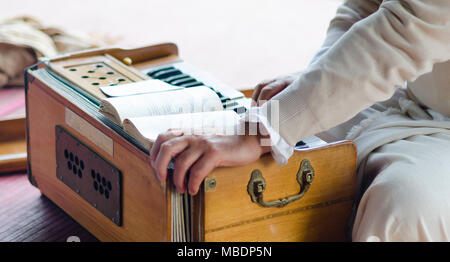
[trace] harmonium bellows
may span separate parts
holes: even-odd
[[[178,89],[189,90],[204,85],[216,94],[225,110],[231,110],[243,115],[250,105],[243,93],[229,87],[211,76],[180,59],[176,44],[166,43],[134,49],[106,48],[67,54],[51,58],[44,58],[36,65],[26,70],[28,169],[30,182],[44,194],[101,241],[346,241],[345,229],[354,203],[356,159],[355,146],[351,141],[339,141],[332,143],[325,143],[315,136],[300,142],[286,166],[277,165],[270,154],[264,155],[256,162],[246,166],[215,169],[204,181],[198,194],[194,196],[177,193],[169,178],[164,184],[158,181],[149,162],[149,149],[121,126],[100,112],[101,101],[109,96],[102,90],[131,86],[126,84],[158,79]]]

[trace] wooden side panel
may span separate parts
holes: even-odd
[[[349,217],[352,205],[356,179],[355,175],[356,165],[355,145],[349,141],[337,144],[329,145],[319,149],[298,151],[294,153],[288,164],[284,166],[278,166],[269,155],[264,156],[259,162],[243,167],[218,169],[208,177],[216,179],[216,189],[204,193],[205,241],[344,241],[346,224]],[[275,200],[297,194],[301,188],[295,179],[302,159],[309,159],[315,171],[315,177],[309,190],[303,198],[284,207],[264,207],[252,202],[247,190],[247,186],[253,170],[257,169],[261,170],[267,185],[264,195],[264,201]]]
[[[26,123],[25,118],[14,118],[16,119],[12,119],[0,120],[0,142],[15,140],[20,139],[24,139],[25,137],[25,133]]]
[[[26,151],[25,128],[25,118],[18,118],[12,119],[0,120],[0,174],[3,173],[26,170],[27,165],[26,161],[27,155]]]
[[[3,142],[0,142],[0,174],[5,173],[18,171],[22,171],[27,169],[27,158],[26,143],[25,139],[20,140],[15,140]]]
[[[32,174],[41,192],[53,201],[77,221],[102,241],[167,241],[167,203],[165,186],[160,184],[154,175],[146,155],[139,151],[117,134],[93,119],[88,115],[48,88],[36,78],[29,85],[28,96],[29,154]],[[122,174],[122,227],[118,226],[107,218],[64,184],[56,176],[55,139],[55,125],[61,125],[78,139],[120,169]],[[65,124],[65,111],[66,107],[85,119],[93,126],[114,140],[114,154],[110,155],[91,141],[85,138],[82,134]]]

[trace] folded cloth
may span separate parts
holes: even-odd
[[[376,103],[371,107],[361,112],[352,119],[345,123],[330,130],[333,135],[338,136],[347,133],[346,137],[338,137],[341,139],[346,139],[353,140],[357,146],[357,186],[356,199],[347,233],[350,234],[359,204],[359,202],[377,175],[377,172],[370,172],[367,167],[371,155],[383,146],[416,136],[441,134],[450,135],[450,118],[447,117],[431,109],[422,107],[410,98],[404,88],[398,88],[393,97],[388,100],[382,102]],[[409,153],[405,151],[406,156]]]
[[[353,140],[357,146],[358,151],[357,156],[357,164],[358,168],[357,175],[360,190],[359,194],[362,195],[373,178],[365,177],[365,162],[370,154],[380,147],[386,144],[413,136],[418,135],[429,135],[439,133],[445,133],[450,134],[450,118],[447,117],[431,109],[420,107],[417,103],[410,99],[404,89],[398,89],[393,97],[389,100],[385,102],[377,103],[370,108],[370,113],[366,110],[367,118],[362,121],[351,129],[345,139]]]
[[[34,52],[30,48],[26,48],[14,45],[0,42],[0,87],[8,85],[15,86],[19,86],[23,85],[23,72],[26,67],[36,62],[36,56]]]
[[[103,44],[112,44],[111,41],[107,42],[96,39],[95,43],[91,40],[76,35],[70,34],[56,28],[49,28],[45,27],[36,20],[28,17],[18,17],[16,18],[0,21],[0,88],[6,86],[23,86],[23,72],[25,68],[35,63],[38,57],[45,56],[51,57],[61,53],[70,52],[97,47]]]

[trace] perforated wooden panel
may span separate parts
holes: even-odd
[[[57,178],[88,202],[112,221],[120,226],[122,221],[121,202],[121,172],[95,152],[82,143],[60,126],[55,127],[56,137],[56,169]]]
[[[98,62],[89,64],[68,66],[64,67],[68,70],[68,73],[76,74],[75,78],[76,77],[80,77],[79,81],[83,83],[83,85],[90,85],[96,87],[101,86],[112,85],[116,85],[133,82],[130,78],[123,74],[104,62]]]
[[[106,95],[101,92],[100,87],[113,85],[115,86],[150,78],[145,75],[108,55],[101,55],[99,56],[95,56],[83,58],[76,58],[54,62],[51,65],[52,69],[59,74],[74,84],[98,99],[106,98]]]

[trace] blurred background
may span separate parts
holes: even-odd
[[[337,7],[343,0],[245,0],[222,0],[218,1],[204,0],[166,0],[162,1],[136,0],[79,0],[75,1],[53,0],[16,0],[5,1],[0,11],[0,19],[9,18],[16,16],[30,16],[39,20],[43,25],[60,28],[70,33],[78,33],[94,38],[105,38],[121,46],[139,46],[168,41],[176,43],[179,47],[181,58],[237,89],[242,89],[252,87],[262,80],[284,74],[303,70],[322,43],[330,20],[334,15]]]

